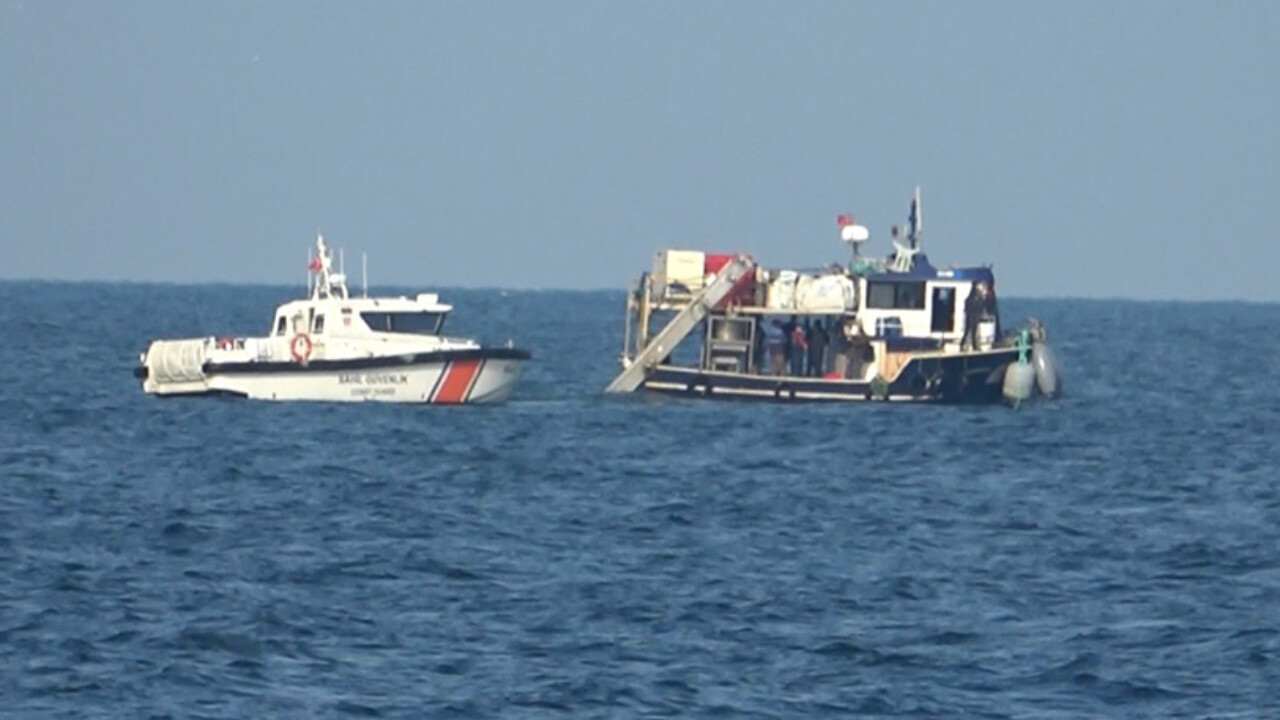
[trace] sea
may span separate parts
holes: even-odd
[[[300,288],[1,281],[0,295],[0,718],[1280,718],[1280,305],[1001,298],[1005,325],[1039,317],[1063,366],[1064,397],[1017,407],[777,404],[601,394],[617,370],[624,320],[624,292],[444,290],[456,309],[445,329],[530,349],[535,355],[509,403],[494,407],[446,407],[261,402],[230,398],[155,398],[130,374],[150,338],[267,333],[273,309]]]

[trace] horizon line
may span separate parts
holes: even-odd
[[[227,287],[284,289],[301,287],[301,283],[210,281],[176,281],[158,280],[34,278],[0,277],[0,284],[95,285],[182,287]],[[1014,293],[1000,296],[1004,299],[1103,302],[1159,303],[1217,304],[1252,304],[1273,305],[1280,304],[1280,299],[1232,298],[1227,297],[1213,298],[1141,297],[1114,295],[1083,296],[1079,295],[1027,295]],[[425,287],[421,292],[431,292],[435,289],[442,290],[516,292],[578,292],[582,293],[629,292],[628,287],[545,287],[482,285],[420,285],[383,283],[369,286],[395,290]]]

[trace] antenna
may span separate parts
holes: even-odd
[[[364,297],[367,298],[368,296],[367,267],[367,253],[362,252],[362,280]]]
[[[911,242],[911,248],[916,249],[921,246],[922,224],[921,195],[919,186],[917,184],[913,195],[909,217],[910,226],[908,229],[908,236]]]

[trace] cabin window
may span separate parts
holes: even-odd
[[[318,314],[314,317],[312,334],[323,334],[324,330],[325,320],[324,314]]]
[[[931,332],[946,333],[953,332],[955,328],[955,300],[956,294],[954,287],[934,287],[932,297]]]
[[[281,315],[278,319],[276,326],[275,335],[278,336],[284,336],[287,332],[287,319],[285,316]]]
[[[371,330],[378,332],[409,333],[413,334],[434,335],[439,332],[444,318],[444,313],[430,312],[362,312],[361,317]]]
[[[867,292],[867,307],[873,309],[923,309],[925,305],[925,282],[869,281]]]

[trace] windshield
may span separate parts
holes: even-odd
[[[431,335],[435,335],[440,332],[445,317],[445,313],[429,312],[362,312],[361,317],[371,330],[378,332],[386,332]]]

